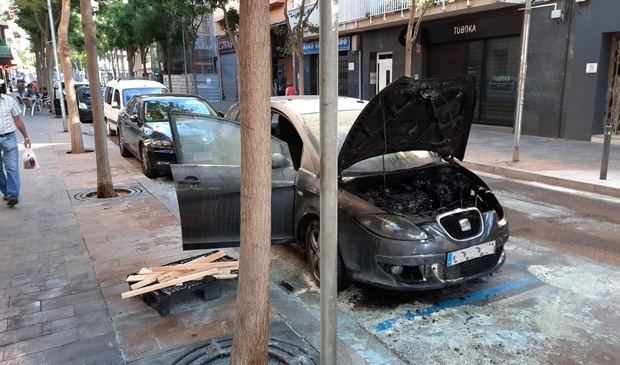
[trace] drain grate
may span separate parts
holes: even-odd
[[[120,186],[115,188],[115,197],[111,198],[101,199],[97,198],[97,189],[89,189],[76,192],[72,194],[72,198],[78,202],[101,201],[129,196],[138,195],[144,193],[144,188],[138,185],[133,185],[129,186]]]
[[[172,363],[175,365],[229,365],[232,348],[232,336],[225,336],[219,338],[213,339],[196,348],[191,350]],[[306,365],[315,365],[318,363],[313,355],[314,350],[310,350],[303,345],[303,342],[300,338],[299,341],[285,340],[270,337],[268,347],[269,358],[268,365],[283,365],[287,364]]]

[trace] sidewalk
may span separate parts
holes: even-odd
[[[522,135],[520,143],[520,161],[516,163],[512,162],[513,134],[506,132],[490,130],[483,126],[474,125],[471,132],[463,165],[475,170],[515,178],[617,197],[620,197],[620,145],[612,143],[607,180],[599,180],[603,143],[556,139]]]
[[[199,251],[182,252],[179,220],[155,194],[157,187],[127,160],[121,157],[115,144],[108,142],[111,167],[115,188],[127,188],[135,193],[111,199],[82,199],[85,192],[93,191],[96,185],[95,153],[67,155],[69,134],[60,132],[60,119],[37,116],[26,118],[34,149],[41,162],[41,169],[22,171],[22,194],[20,203],[14,210],[1,205],[0,224],[0,306],[0,365],[17,364],[169,364],[207,339],[233,334],[236,307],[236,280],[225,282],[221,297],[208,303],[196,298],[174,305],[169,315],[162,318],[138,298],[120,299],[120,293],[128,290],[125,276],[145,266],[156,266],[203,253]],[[320,336],[318,314],[279,286],[272,283],[270,297],[270,332],[272,337],[294,342],[312,358],[318,359]],[[344,324],[341,331],[349,337],[338,339],[339,362],[365,365],[366,350],[397,365],[400,360],[357,325]],[[92,136],[84,135],[86,147],[93,148]],[[228,250],[230,255],[236,256],[236,250]]]

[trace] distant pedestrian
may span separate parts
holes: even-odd
[[[16,100],[12,97],[6,95],[6,86],[3,82],[0,86],[0,170],[0,189],[9,207],[12,207],[19,203],[20,184],[18,147],[15,129],[18,129],[24,138],[24,146],[30,149],[31,143],[25,125],[21,117],[20,109]]]
[[[287,85],[287,87],[285,93],[286,96],[292,96],[297,95],[297,94],[296,90],[292,84],[293,83],[288,82]]]

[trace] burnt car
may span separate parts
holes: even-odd
[[[338,241],[329,243],[338,245],[338,287],[342,288],[351,280],[399,290],[435,289],[463,282],[496,271],[505,261],[504,246],[510,236],[503,208],[487,185],[476,175],[456,162],[463,159],[470,129],[475,101],[474,82],[472,78],[453,80],[418,80],[402,77],[389,85],[369,102],[341,97],[338,101],[338,142],[339,198]],[[171,114],[171,125],[179,163],[171,166],[179,203],[184,249],[204,249],[239,246],[240,188],[240,137],[238,105],[234,105],[226,115],[235,121],[187,114]],[[319,150],[319,98],[315,96],[272,97],[272,243],[290,243],[306,254],[312,272],[319,281],[319,216],[320,165]]]
[[[119,113],[117,130],[120,153],[124,157],[134,157],[140,160],[143,173],[148,177],[153,177],[169,171],[169,164],[176,162],[176,156],[170,132],[170,125],[168,119],[168,112],[188,112],[206,115],[217,115],[217,113],[206,100],[197,96],[182,94],[155,94],[135,96],[129,101],[124,109]]]

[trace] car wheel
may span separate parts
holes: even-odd
[[[144,175],[150,178],[153,178],[157,176],[156,172],[151,163],[149,157],[148,152],[145,146],[141,144],[140,149],[140,157],[142,169]]]
[[[306,233],[306,257],[312,273],[316,281],[320,284],[320,246],[319,242],[320,230],[320,225],[318,220],[312,220],[308,226]],[[339,252],[338,251],[337,264],[337,286],[338,290],[344,290],[348,285],[348,280],[343,262]]]
[[[130,157],[132,156],[131,152],[127,149],[123,138],[120,131],[120,127],[117,132],[118,138],[119,147],[121,156],[124,157]]]
[[[110,122],[106,120],[107,134],[109,136],[113,136],[117,133],[112,129],[111,128],[111,124]]]

